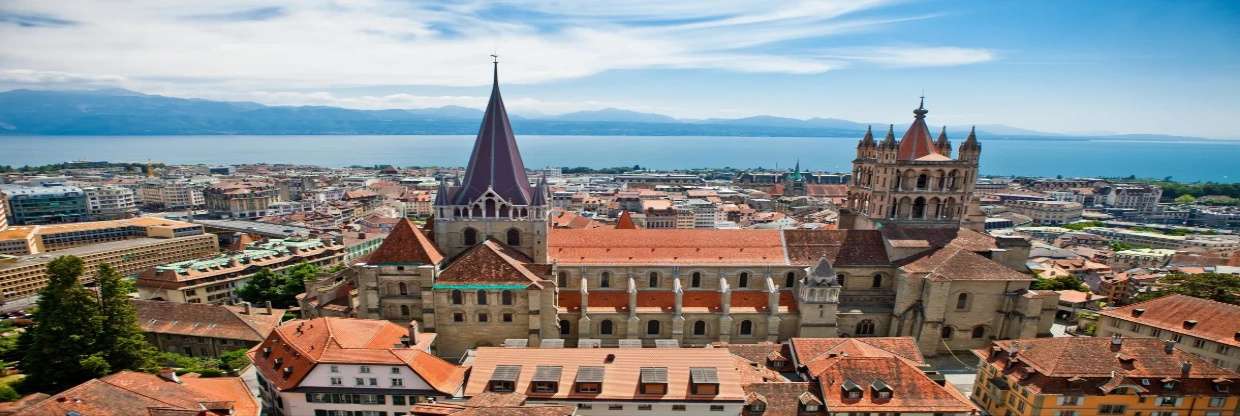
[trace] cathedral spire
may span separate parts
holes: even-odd
[[[859,147],[866,147],[874,145],[875,143],[872,132],[872,126],[868,125],[866,132],[863,138],[859,143]]]
[[[466,205],[475,201],[490,189],[508,202],[514,205],[527,205],[531,203],[532,192],[510,123],[501,96],[498,81],[498,60],[493,58],[493,88],[466,171],[463,183],[452,200],[455,205]]]
[[[950,156],[951,148],[951,143],[947,136],[946,131],[946,126],[943,126],[935,145],[939,153],[945,156]]]
[[[888,131],[886,136],[882,142],[881,145],[885,147],[894,147],[896,144],[894,136],[894,126],[895,125],[891,124]]]
[[[897,159],[902,160],[914,160],[936,152],[925,118],[928,111],[924,106],[924,96],[922,96],[918,108],[913,111],[915,118],[913,122],[902,137],[899,143],[899,150],[897,155]]]

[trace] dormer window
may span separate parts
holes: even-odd
[[[562,371],[562,366],[540,366],[536,367],[535,373],[531,380],[531,389],[533,393],[548,393],[553,394],[558,391],[558,386]]]
[[[640,392],[643,394],[657,394],[659,395],[666,394],[668,380],[666,367],[644,367],[640,369]]]
[[[273,369],[277,369],[281,366],[283,362],[282,358],[278,357],[277,358],[273,360]]]
[[[798,406],[801,412],[818,412],[823,403],[810,392],[803,392],[798,398]]]
[[[513,392],[521,370],[521,365],[498,365],[495,369],[490,378],[488,384],[488,390],[492,392],[504,393]]]
[[[850,380],[845,380],[841,386],[842,392],[845,398],[854,400],[861,399],[863,395],[863,389],[857,384]]]
[[[592,394],[601,392],[601,386],[604,380],[605,370],[603,366],[583,366],[579,367],[574,382],[575,383],[574,390],[578,393]]]
[[[293,372],[294,371],[292,367],[284,367],[283,370],[283,377],[286,378],[290,376]]]
[[[717,372],[717,368],[711,367],[694,367],[690,369],[691,393],[697,395],[714,395],[718,394],[719,386],[719,381]]]
[[[265,358],[269,357],[272,351],[271,347],[264,347],[262,350],[263,357]]]
[[[876,380],[871,384],[872,394],[875,399],[889,399],[892,397],[893,389],[887,384],[880,380]]]

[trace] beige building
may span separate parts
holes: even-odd
[[[1105,337],[1116,335],[1127,337],[1152,337],[1176,343],[1178,349],[1200,356],[1219,367],[1240,371],[1240,306],[1176,294],[1172,294],[1140,303],[1104,310],[1098,324],[1096,336]]]
[[[1071,223],[1080,220],[1083,212],[1083,205],[1076,202],[1029,200],[1012,200],[1004,204],[1012,211],[1029,217],[1037,224],[1043,226],[1051,226]]]
[[[263,341],[280,322],[286,311],[269,307],[252,307],[247,304],[239,306],[192,304],[142,300],[133,300],[138,323],[151,345],[160,350],[196,357],[217,357],[223,353],[239,349],[249,349]]]
[[[345,247],[328,240],[292,238],[288,239],[274,239],[251,244],[238,252],[224,253],[208,257],[160,265],[143,272],[135,282],[139,297],[143,299],[185,303],[232,304],[240,301],[235,291],[263,268],[277,272],[302,264],[314,264],[326,269],[341,263],[345,253]]]
[[[156,217],[140,217],[120,220],[10,227],[6,230],[0,230],[0,254],[19,255],[34,254],[106,242],[140,238],[173,238],[204,234],[203,226],[185,222]]]
[[[1109,261],[1112,270],[1125,271],[1135,268],[1161,268],[1167,265],[1176,253],[1176,250],[1164,249],[1158,249],[1142,248],[1140,249],[1123,250],[1114,253]]]
[[[210,215],[222,218],[252,219],[269,215],[268,211],[269,205],[279,201],[278,190],[274,185],[268,182],[244,180],[242,181],[228,181],[215,184],[203,191],[206,208]]]
[[[205,204],[203,191],[186,180],[167,179],[169,180],[150,179],[140,184],[137,191],[138,202],[147,207],[163,209],[183,209],[199,207]]]

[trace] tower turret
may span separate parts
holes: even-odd
[[[937,151],[944,156],[951,157],[952,146],[947,136],[946,131],[946,126],[943,126],[939,136],[935,144]]]
[[[835,337],[839,335],[836,326],[836,318],[841,287],[829,259],[823,256],[814,267],[806,269],[806,277],[799,281],[797,287],[797,293],[800,317],[800,328],[798,336],[805,337]]]
[[[872,130],[872,126],[868,126],[865,134],[858,144],[857,149],[857,158],[864,158],[871,157],[871,151],[876,147],[876,143],[873,137]]]
[[[976,161],[979,159],[981,147],[976,137],[975,126],[972,126],[969,135],[959,149],[959,157],[961,160]]]

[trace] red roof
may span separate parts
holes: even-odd
[[[931,137],[931,134],[925,121],[925,115],[928,111],[923,107],[919,107],[915,112],[915,119],[908,129],[900,139],[897,156],[898,160],[916,160],[931,155],[939,155]]]
[[[779,230],[701,230],[679,229],[646,229],[622,230],[604,229],[551,229],[548,240],[549,256],[560,264],[610,264],[625,263],[648,264],[722,264],[782,265],[787,263]]]
[[[633,221],[629,212],[628,211],[624,211],[619,218],[615,227],[617,229],[637,229],[636,225]]]
[[[834,412],[868,412],[891,413],[920,412],[929,413],[964,413],[977,411],[976,406],[949,384],[942,386],[931,379],[920,369],[897,357],[872,357],[839,356],[828,359],[820,370],[812,374],[819,382],[821,393],[827,408]],[[860,398],[850,398],[845,391],[855,385],[861,392]],[[890,397],[880,398],[878,392],[881,388],[890,389]]]
[[[536,271],[531,269],[533,261],[524,254],[493,239],[489,239],[466,251],[454,260],[436,279],[436,283],[513,283],[539,286],[542,279]]]
[[[1234,347],[1240,347],[1240,306],[1178,294],[1172,294],[1143,302],[1106,310],[1100,313],[1105,316],[1188,335],[1209,340]],[[1187,321],[1195,321],[1190,327]]]
[[[378,249],[369,255],[367,262],[373,264],[425,264],[438,265],[444,258],[437,248],[429,240],[409,219],[402,218],[388,235]]]
[[[161,411],[172,413],[192,415],[222,415],[251,416],[259,414],[258,405],[241,379],[237,377],[199,378],[189,375],[181,377],[180,383],[152,374],[129,371],[122,371],[105,377],[90,380],[21,410],[15,414],[25,416],[61,416],[71,414],[98,416],[121,416],[155,414]]]

